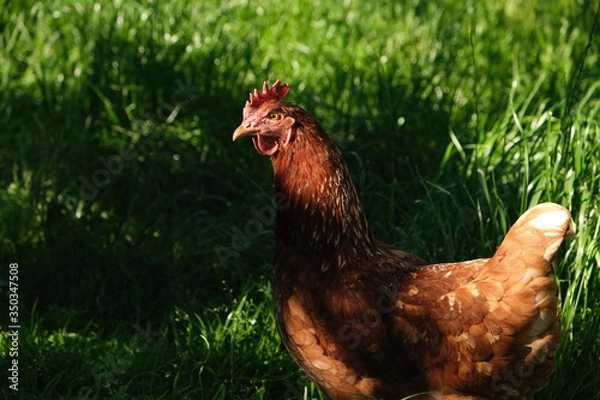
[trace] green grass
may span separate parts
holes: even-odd
[[[254,210],[267,210],[271,200],[271,170],[266,158],[258,156],[249,143],[230,143],[248,92],[266,80],[280,79],[293,85],[288,98],[315,113],[342,148],[377,236],[432,261],[451,261],[490,255],[512,222],[530,205],[551,200],[571,208],[579,235],[563,247],[558,272],[565,338],[559,353],[559,367],[550,384],[536,399],[600,399],[600,244],[600,32],[597,3],[588,1],[429,2],[417,1],[346,2],[314,5],[307,1],[162,2],[105,2],[52,0],[11,2],[0,6],[0,259],[3,265],[19,262],[19,357],[21,398],[58,399],[321,399],[320,395],[280,347],[272,312],[271,288],[272,220],[267,212],[258,221]],[[4,329],[0,335],[2,370],[8,368],[8,336]],[[16,398],[3,377],[2,398]],[[1,298],[9,298],[3,282]]]

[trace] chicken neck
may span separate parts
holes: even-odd
[[[322,261],[321,269],[326,270],[332,267],[343,268],[349,260],[374,254],[375,248],[374,241],[350,174],[338,148],[316,123],[312,126],[306,126],[298,130],[295,142],[272,158],[275,177],[275,191],[280,200],[276,220],[276,237],[278,242],[296,248],[303,254],[308,254]]]

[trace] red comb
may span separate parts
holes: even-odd
[[[280,100],[284,98],[287,94],[289,90],[289,84],[282,84],[278,79],[270,89],[266,81],[263,84],[263,90],[260,94],[256,88],[253,93],[250,94],[249,105],[253,107],[259,107],[262,103],[273,100]]]

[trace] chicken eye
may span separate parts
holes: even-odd
[[[280,114],[276,113],[270,113],[268,117],[270,120],[275,121],[279,120],[280,118]]]

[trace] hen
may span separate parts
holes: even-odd
[[[367,397],[396,400],[412,395],[419,399],[499,399],[520,398],[543,388],[556,365],[554,355],[561,338],[553,265],[557,250],[564,238],[575,234],[569,210],[549,202],[532,208],[516,222],[491,258],[432,265],[415,256],[378,241],[373,237],[346,165],[338,148],[311,114],[298,106],[281,101],[290,88],[278,81],[271,87],[264,83],[262,94],[255,89],[244,108],[242,124],[234,131],[233,140],[250,136],[257,151],[271,158],[278,204],[275,232],[274,279],[277,324],[283,343],[298,364],[330,399],[363,399]]]

